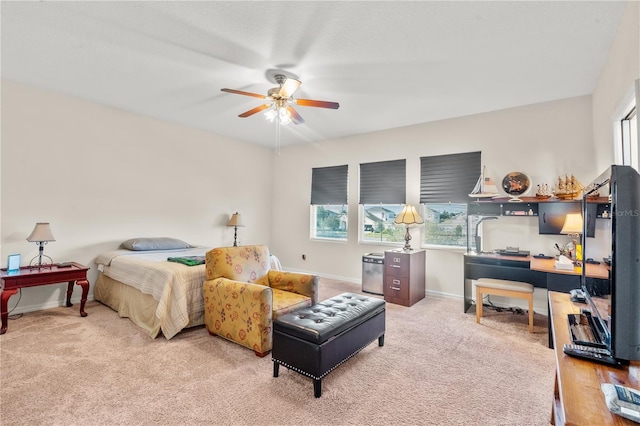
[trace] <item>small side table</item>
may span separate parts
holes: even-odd
[[[86,318],[87,314],[84,310],[89,288],[89,282],[86,276],[87,272],[90,268],[82,265],[75,262],[71,262],[70,266],[60,267],[56,265],[49,267],[34,268],[30,267],[21,267],[19,271],[10,273],[5,269],[0,269],[0,279],[2,284],[0,298],[0,309],[1,323],[0,334],[6,333],[8,326],[8,301],[10,297],[18,292],[18,289],[23,288],[68,282],[66,306],[70,307],[74,305],[70,302],[74,284],[76,284],[82,287],[82,294],[80,308],[80,316]]]

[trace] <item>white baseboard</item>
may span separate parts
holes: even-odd
[[[52,300],[42,304],[23,305],[19,302],[12,311],[12,301],[15,305],[19,298],[19,295],[13,295],[8,301],[9,316],[19,314],[51,309],[66,306],[66,297],[63,301],[57,300]],[[72,297],[70,302],[74,305],[69,309],[79,309],[80,305],[80,295],[76,298]],[[93,294],[88,294],[87,302],[94,301]]]

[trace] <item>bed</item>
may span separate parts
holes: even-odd
[[[94,288],[94,298],[117,312],[122,317],[129,318],[132,322],[146,331],[154,339],[161,333],[169,340],[185,328],[204,324],[202,286],[205,279],[205,264],[190,266],[166,260],[170,257],[181,259],[193,259],[204,255],[211,247],[192,247],[187,245],[188,248],[174,249],[134,250],[123,248],[103,253],[95,259],[99,271],[99,275]]]

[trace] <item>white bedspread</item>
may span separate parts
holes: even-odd
[[[211,248],[199,247],[185,250],[151,251],[142,252],[125,250],[117,250],[105,253],[95,258],[99,268],[105,275],[137,289],[143,293],[148,294],[158,301],[158,305],[155,315],[160,321],[162,332],[167,339],[171,338],[184,328],[189,322],[189,309],[195,312],[203,311],[204,307],[202,292],[202,286],[205,280],[205,265],[189,266],[174,262],[167,261],[167,257],[202,256]]]

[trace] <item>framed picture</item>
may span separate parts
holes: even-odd
[[[20,267],[21,258],[20,254],[13,254],[8,256],[7,269],[8,272],[15,272],[19,271]]]

